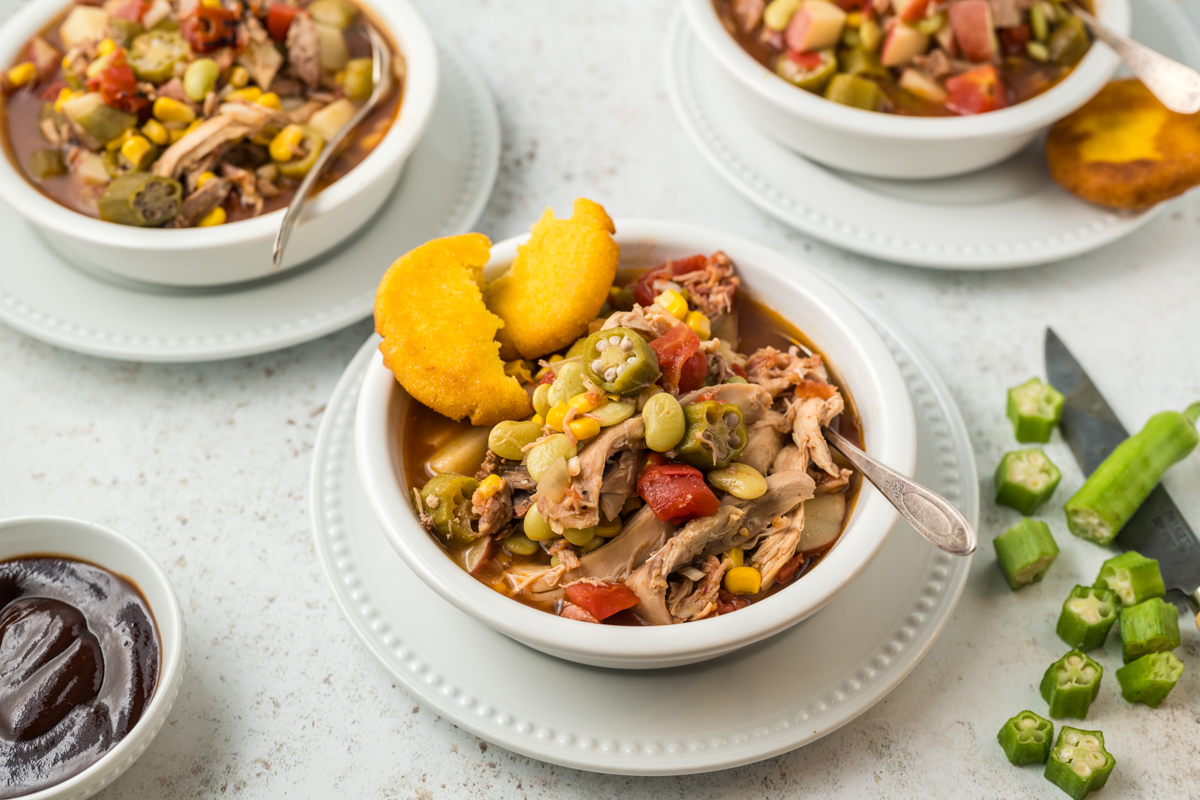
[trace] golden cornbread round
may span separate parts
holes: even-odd
[[[488,285],[485,296],[488,308],[505,321],[499,335],[505,359],[535,359],[565,347],[587,332],[589,322],[595,318],[608,296],[608,290],[615,278],[619,257],[619,248],[612,238],[615,228],[603,207],[589,200],[581,198],[575,201],[572,217],[566,220],[556,219],[550,208],[532,228],[530,240],[519,247],[510,271]]]
[[[1093,203],[1119,209],[1137,209],[1147,207],[1179,195],[1200,183],[1200,115],[1183,115],[1172,112],[1162,105],[1139,80],[1129,79],[1109,83],[1088,103],[1053,126],[1046,141],[1047,162],[1052,176],[1066,190]]]
[[[518,381],[506,375],[495,335],[504,322],[484,306],[482,270],[490,258],[490,240],[481,234],[473,233],[430,241],[398,259],[385,274],[378,289],[375,308],[375,330],[384,338],[379,347],[386,364],[412,398],[456,421],[468,416],[474,425],[493,425],[501,421],[527,417],[531,412],[528,394]]]

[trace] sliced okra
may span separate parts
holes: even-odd
[[[1035,442],[1044,443],[1049,442],[1051,433],[1060,420],[1065,397],[1053,387],[1046,384],[1036,377],[1026,382],[1009,390],[1007,397],[1007,415],[1013,424],[1016,441],[1024,443]]]
[[[623,394],[632,394],[654,383],[661,375],[656,354],[641,335],[630,329],[617,327],[595,332],[587,339],[583,349],[584,365],[589,378],[607,392]]]
[[[1129,702],[1140,702],[1154,708],[1159,706],[1177,683],[1184,669],[1182,662],[1171,652],[1153,653],[1141,657],[1118,669],[1116,675],[1121,687],[1122,696]]]
[[[1145,557],[1134,551],[1129,551],[1104,562],[1094,586],[1108,589],[1114,592],[1123,605],[1135,605],[1153,597],[1162,597],[1165,593],[1166,589],[1157,560]]]
[[[1058,738],[1048,760],[1044,774],[1045,778],[1076,800],[1082,800],[1086,795],[1103,787],[1115,766],[1115,759],[1105,748],[1104,737],[1102,731],[1089,731],[1065,726],[1060,729]]]
[[[1091,650],[1103,645],[1112,626],[1116,622],[1118,605],[1115,593],[1107,589],[1076,585],[1064,602],[1056,628],[1057,635],[1068,644],[1080,650]]]
[[[1061,479],[1061,473],[1040,447],[1006,453],[995,472],[996,502],[1014,509],[1026,516],[1033,514],[1053,493]]]
[[[1102,666],[1078,650],[1072,650],[1051,665],[1045,672],[1040,687],[1041,696],[1049,705],[1049,716],[1053,718],[1068,717],[1085,719],[1091,703],[1098,694],[1103,672]]]
[[[1027,518],[994,539],[994,546],[999,564],[1012,590],[1041,580],[1056,558],[1059,550],[1048,526],[1043,522]]]
[[[1178,612],[1175,606],[1159,597],[1155,597],[1135,605],[1122,607],[1120,614],[1120,628],[1124,662],[1128,663],[1146,654],[1171,651],[1180,645],[1181,639],[1178,621]]]
[[[1018,765],[1033,763],[1044,764],[1048,758],[1052,745],[1054,727],[1052,722],[1026,709],[1008,720],[1000,730],[997,739],[1011,764]]]

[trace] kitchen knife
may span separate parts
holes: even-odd
[[[1084,475],[1090,475],[1111,452],[1129,435],[1082,367],[1054,332],[1047,327],[1045,341],[1045,358],[1049,382],[1065,396],[1060,428]],[[1180,591],[1187,596],[1194,609],[1200,611],[1200,543],[1164,487],[1160,483],[1116,537],[1114,544],[1122,550],[1135,550],[1145,556],[1157,559],[1167,588]],[[1200,613],[1196,624],[1200,630]]]

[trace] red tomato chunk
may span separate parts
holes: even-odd
[[[100,72],[98,76],[89,80],[88,87],[90,91],[99,91],[107,105],[120,110],[136,114],[149,105],[149,99],[139,90],[135,75],[126,62],[122,52],[117,52],[109,65]]]
[[[296,7],[283,3],[276,2],[269,5],[267,20],[267,27],[270,37],[279,43],[286,40],[289,29],[298,11]]]
[[[587,611],[600,621],[619,612],[637,605],[639,600],[636,594],[624,584],[616,583],[599,584],[585,583],[579,583],[566,586],[565,593],[568,600]]]
[[[701,472],[696,468],[683,464],[652,464],[645,467],[638,481],[638,493],[660,520],[681,524],[691,519],[709,516],[717,512],[720,504],[715,495],[707,485]]]
[[[696,333],[686,324],[679,324],[660,337],[650,342],[651,347],[657,355],[664,382],[670,386],[682,388],[681,379],[685,363],[697,353],[701,341]],[[695,368],[693,363],[689,377],[693,376]],[[701,374],[700,382],[691,388],[698,388],[703,379]],[[700,354],[702,361],[704,354]]]
[[[645,307],[651,306],[657,293],[654,289],[654,283],[659,280],[670,280],[675,276],[685,274],[701,269],[706,265],[708,258],[703,255],[694,255],[688,257],[668,262],[658,268],[644,272],[637,280],[634,286],[633,291],[635,302]]]
[[[1004,87],[994,66],[988,64],[949,78],[944,83],[949,96],[946,105],[951,111],[961,115],[970,115],[988,112],[1006,107],[1006,101]]]

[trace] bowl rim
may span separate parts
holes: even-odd
[[[91,563],[130,581],[139,589],[151,610],[159,632],[160,650],[160,675],[154,694],[141,718],[125,737],[99,759],[81,772],[55,785],[21,796],[21,800],[51,800],[66,796],[78,796],[81,789],[97,780],[100,773],[110,770],[113,762],[130,761],[119,769],[123,770],[145,751],[145,736],[156,737],[172,707],[185,666],[185,624],[177,594],[164,568],[143,545],[109,527],[78,518],[56,515],[25,515],[0,519],[0,540],[10,529],[31,526],[71,527],[86,535],[99,537],[105,540],[107,546],[133,556],[145,573],[141,580],[94,559],[55,546],[29,551],[29,555],[50,553]],[[152,604],[145,590],[146,576],[157,583],[156,587],[166,602],[165,606]],[[24,556],[13,555],[0,558],[4,562]],[[130,750],[138,750],[131,758]],[[146,733],[151,725],[155,730]]]
[[[356,167],[307,201],[301,224],[310,223],[355,200],[359,194],[412,152],[424,132],[434,109],[439,82],[437,49],[428,27],[410,0],[354,0],[367,7],[384,24],[406,67],[403,92],[396,120],[380,142]],[[102,221],[64,206],[38,191],[6,151],[0,158],[0,197],[29,221],[72,240],[95,245],[168,253],[236,246],[277,234],[285,208],[227,225],[176,230],[131,227]],[[0,28],[0,63],[11,63],[27,41],[72,3],[38,1],[26,4]]]
[[[415,573],[446,600],[503,634],[556,655],[573,654],[588,663],[604,662],[616,666],[647,667],[677,663],[682,658],[727,652],[778,632],[819,610],[860,575],[886,542],[900,516],[882,494],[864,485],[839,544],[856,534],[862,538],[860,547],[835,547],[805,578],[808,592],[780,593],[733,616],[711,618],[683,625],[659,626],[651,636],[639,629],[616,626],[581,626],[502,596],[462,571],[417,523],[406,493],[396,475],[392,441],[379,428],[387,428],[393,393],[404,392],[377,352],[364,375],[355,424],[355,450],[364,490],[387,539]],[[820,309],[853,346],[866,374],[850,389],[860,406],[869,392],[880,401],[876,416],[863,425],[873,453],[910,475],[916,461],[916,426],[910,398],[896,362],[881,337],[847,297],[809,266],[744,238],[684,223],[656,220],[616,220],[618,243],[646,244],[705,252],[721,249],[729,253],[753,292],[754,272],[806,297],[803,301]],[[527,234],[494,244],[488,270],[489,278],[506,269]],[[851,358],[846,352],[840,358],[830,353],[834,365],[841,366]]]
[[[1021,134],[1046,126],[1074,111],[1094,96],[1110,78],[1121,61],[1108,46],[1095,41],[1084,58],[1068,76],[1050,89],[1035,97],[1000,110],[978,115],[946,117],[915,117],[868,111],[838,104],[788,84],[758,62],[737,43],[721,23],[712,0],[683,0],[683,11],[693,31],[726,70],[761,99],[792,115],[813,123],[857,134],[897,140],[928,140],[941,141]],[[1129,34],[1131,16],[1129,0],[1096,0],[1098,18],[1117,33]]]

